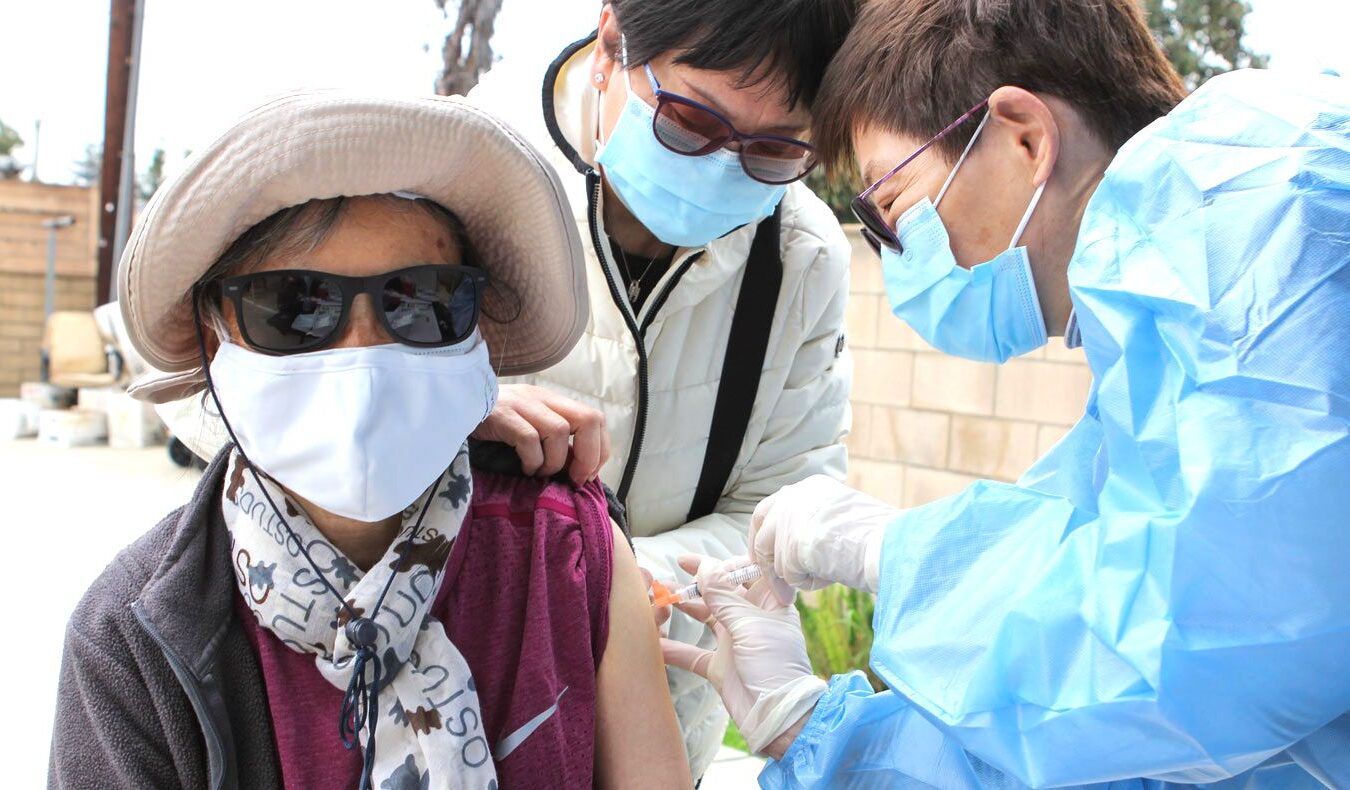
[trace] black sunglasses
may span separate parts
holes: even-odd
[[[231,300],[243,339],[254,348],[270,354],[284,355],[321,349],[338,339],[350,316],[355,296],[367,293],[382,325],[396,342],[418,347],[443,347],[463,341],[471,335],[477,323],[483,288],[489,279],[484,271],[473,266],[429,263],[365,277],[352,277],[311,270],[274,270],[242,275],[221,281],[221,296]]]

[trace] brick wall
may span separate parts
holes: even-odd
[[[879,260],[853,227],[846,229],[854,248],[847,333],[854,358],[853,404],[854,424],[848,443],[850,484],[896,506],[911,507],[957,492],[978,478],[1013,481],[1056,442],[1081,415],[1091,378],[1081,351],[1069,351],[1054,337],[1047,347],[1002,365],[975,363],[936,352],[890,312],[884,289]]]
[[[59,310],[89,310],[95,306],[95,284],[97,232],[94,220],[97,214],[97,191],[87,188],[29,183],[15,180],[0,180],[0,398],[17,394],[20,382],[36,380],[39,373],[39,354],[42,332],[48,231],[42,227],[42,221],[65,214],[75,217],[75,225],[58,231],[55,308]]]

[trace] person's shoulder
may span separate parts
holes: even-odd
[[[811,327],[829,306],[838,302],[847,293],[853,254],[852,245],[829,207],[803,183],[797,182],[789,186],[782,203],[781,256],[784,272],[784,291],[800,305],[804,324]]]
[[[1347,146],[1346,122],[1350,115],[1350,80],[1329,74],[1303,74],[1244,69],[1214,76],[1171,110],[1142,129],[1122,146],[1108,170],[1108,177],[1136,177],[1145,181],[1159,181],[1161,172],[1177,171],[1201,189],[1245,188],[1249,185],[1237,177],[1248,171],[1272,171],[1278,176],[1290,168],[1267,168],[1273,155],[1284,156],[1286,164],[1298,161],[1320,162],[1319,150],[1330,146],[1342,152]]]
[[[522,473],[518,457],[510,446],[501,443],[471,441],[470,448],[473,476],[472,513],[475,520],[493,520],[534,534],[528,542],[542,541],[546,545],[580,543],[587,557],[607,563],[612,550],[613,530],[624,521],[623,511],[606,487],[598,479],[576,486],[563,471],[549,478],[527,476]],[[498,535],[504,545],[507,541],[503,535]]]
[[[590,501],[598,501],[613,510],[612,493],[597,479],[581,486],[573,485],[565,469],[547,478],[530,477],[524,474],[518,454],[510,445],[500,442],[471,439],[469,443],[470,461],[476,484],[481,479],[488,491],[519,493],[527,499],[537,498],[551,487],[551,494],[556,497],[579,495]],[[478,500],[479,490],[475,488],[475,499]]]
[[[526,476],[521,472],[518,460],[509,446],[489,443],[490,447],[473,449],[472,454],[473,488],[471,497],[475,513],[481,516],[509,518],[515,522],[536,524],[552,532],[580,529],[591,537],[609,534],[611,518],[607,491],[598,480],[577,486],[562,473],[549,478]],[[547,519],[536,518],[544,514],[550,515]]]
[[[803,327],[813,327],[832,305],[836,305],[837,320],[842,320],[843,301],[848,291],[853,254],[852,245],[830,208],[803,183],[796,182],[789,186],[782,203],[780,240],[784,277],[784,296],[799,308]]]
[[[504,508],[515,515],[531,513],[535,511],[547,491],[552,499],[560,499],[557,487],[571,485],[563,471],[547,479],[524,474],[519,457],[510,445],[498,442],[470,440],[470,462],[473,475],[472,500],[476,509],[492,511]]]
[[[88,588],[73,612],[67,626],[67,638],[77,637],[84,642],[104,647],[115,653],[122,651],[113,645],[125,642],[130,634],[140,633],[132,607],[142,594],[169,550],[174,532],[184,508],[180,508],[167,515],[160,523],[117,554]]]
[[[470,519],[474,533],[465,561],[470,568],[478,568],[485,560],[497,567],[513,568],[515,573],[546,581],[554,595],[574,595],[590,611],[593,638],[602,639],[601,623],[605,616],[613,566],[617,527],[607,506],[607,491],[598,480],[577,486],[564,477],[547,479],[474,467]]]
[[[781,243],[785,264],[791,259],[803,261],[813,268],[823,268],[833,272],[846,272],[851,256],[851,246],[838,220],[831,209],[801,181],[790,184],[781,202]]]

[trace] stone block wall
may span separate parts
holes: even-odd
[[[850,484],[898,507],[911,507],[957,492],[978,478],[1014,481],[1067,431],[1082,413],[1091,377],[1081,350],[1069,351],[1057,337],[1045,348],[1002,365],[976,363],[946,355],[931,348],[888,309],[879,260],[853,228],[845,228],[854,246],[847,333],[854,358],[853,429],[848,439]]]
[[[48,233],[42,222],[63,215],[75,216],[75,225],[57,231],[55,310],[92,310],[95,306],[95,283],[97,236],[97,190],[79,187],[39,184],[13,180],[0,180],[0,397],[16,396],[21,382],[38,379],[44,308]]]

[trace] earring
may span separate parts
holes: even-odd
[[[600,84],[605,81],[605,77],[602,73],[598,73],[593,74],[593,80],[596,84]]]

